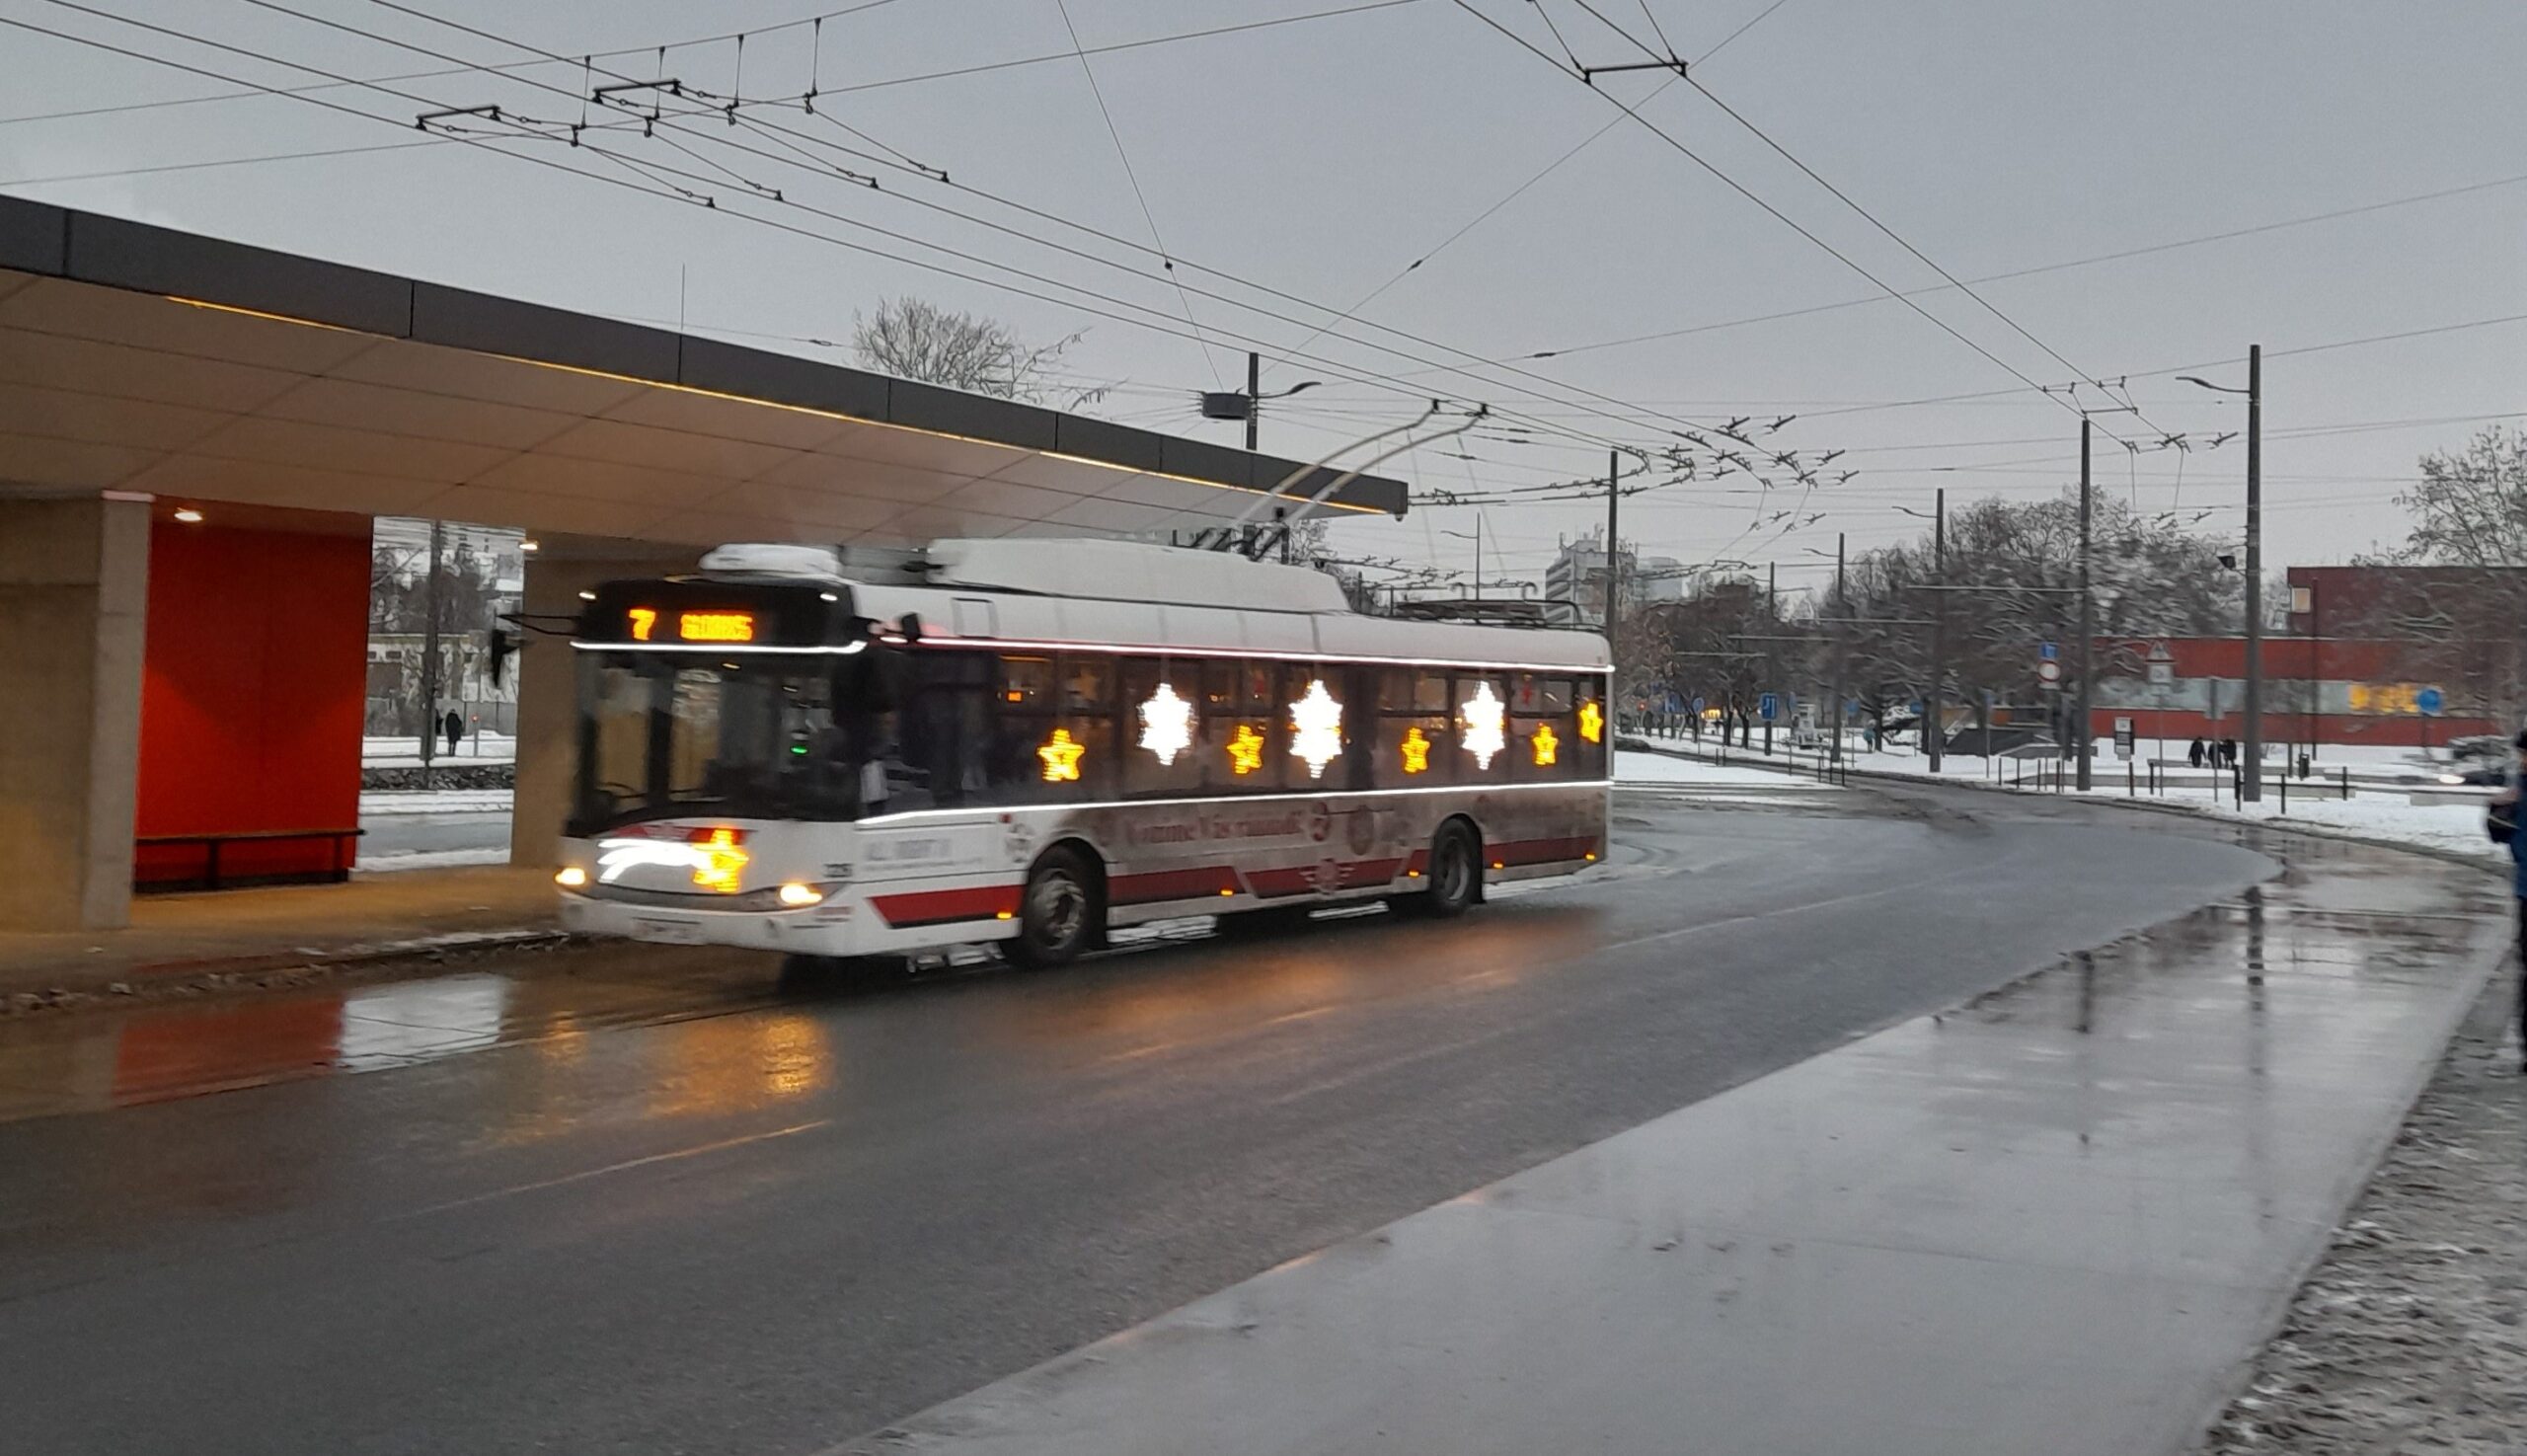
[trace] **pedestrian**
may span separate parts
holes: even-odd
[[[2238,767],[2238,744],[2234,738],[2223,738],[2219,744],[2220,760],[2222,767],[2234,770]]]
[[[2519,949],[2521,958],[2521,983],[2518,1018],[2522,1046],[2522,1071],[2527,1071],[2527,836],[2519,835],[2517,821],[2522,783],[2527,783],[2527,731],[2521,731],[2513,741],[2515,761],[2508,785],[2496,793],[2488,809],[2487,828],[2493,842],[2506,844],[2513,861],[2513,896],[2517,900]]]
[[[458,711],[452,708],[444,714],[440,726],[447,742],[449,755],[453,756],[456,752],[464,730],[464,722]]]
[[[2187,755],[2190,766],[2194,769],[2198,770],[2204,767],[2206,756],[2206,745],[2204,739],[2196,735],[2189,744]]]

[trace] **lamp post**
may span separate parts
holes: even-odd
[[[1474,567],[1471,596],[1479,599],[1482,594],[1482,520],[1479,513],[1476,520],[1476,530],[1471,534],[1450,529],[1441,528],[1440,534],[1462,539],[1470,539],[1474,544]]]
[[[2248,401],[2245,553],[2245,730],[2240,803],[2261,801],[2262,702],[2262,647],[2260,552],[2260,345],[2250,345],[2249,382],[2244,390],[2219,385],[2195,376],[2179,376],[2180,380],[2222,394],[2244,394]]]

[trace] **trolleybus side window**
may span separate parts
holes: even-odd
[[[1128,657],[1120,661],[1122,792],[1126,797],[1189,796],[1201,792],[1204,765],[1197,745],[1199,705],[1202,699],[1201,663],[1187,658]]]
[[[1455,753],[1449,703],[1449,676],[1444,670],[1422,667],[1387,667],[1379,670],[1380,695],[1374,783],[1383,788],[1435,787],[1455,782]]]
[[[1511,748],[1507,691],[1505,679],[1496,673],[1462,671],[1454,675],[1453,751],[1451,755],[1455,782],[1462,784],[1507,783],[1511,778],[1509,762]]]
[[[1220,793],[1259,793],[1280,791],[1286,780],[1287,742],[1275,689],[1274,666],[1253,659],[1223,658],[1206,661],[1202,668],[1202,697],[1197,751],[1207,789]],[[1305,768],[1299,768],[1297,782],[1305,783]]]
[[[1566,677],[1521,672],[1510,677],[1510,727],[1507,752],[1512,780],[1523,782],[1549,782],[1575,777],[1577,735],[1571,706],[1571,681]]]
[[[1287,666],[1281,669],[1282,698],[1278,721],[1281,731],[1284,780],[1290,789],[1328,791],[1350,787],[1353,771],[1351,732],[1353,725],[1352,674],[1337,664]]]
[[[1115,718],[1115,658],[1104,653],[1066,652],[1060,656],[1062,707],[1056,732],[1068,732],[1070,744],[1082,750],[1075,756],[1061,753],[1075,771],[1056,778],[1052,760],[1039,759],[1039,776],[1054,799],[1111,799],[1118,791],[1120,762]]]
[[[1574,683],[1573,723],[1575,730],[1574,753],[1571,758],[1572,778],[1601,779],[1607,777],[1607,749],[1614,731],[1604,692],[1606,679],[1602,674],[1590,673],[1579,676]]]
[[[950,807],[985,803],[989,752],[993,739],[990,696],[993,659],[984,654],[958,651],[917,651],[907,654],[907,694],[897,725],[906,776],[924,790],[931,805]],[[897,795],[886,806],[892,810],[913,807],[912,795]]]

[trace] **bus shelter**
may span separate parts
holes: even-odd
[[[701,550],[731,539],[897,547],[940,537],[1120,536],[1224,525],[1283,484],[1294,501],[1335,484],[1300,463],[703,338],[28,201],[0,197],[0,928],[113,927],[124,919],[136,872],[218,853],[231,880],[347,870],[354,859],[371,517],[397,514],[514,526],[538,542],[525,574],[525,613],[566,614],[594,579],[689,570]],[[531,650],[522,654],[514,845],[531,861],[553,837],[571,769],[567,662]],[[1404,484],[1363,475],[1329,492],[1325,509],[1402,515]]]

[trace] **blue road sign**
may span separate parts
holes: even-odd
[[[2040,644],[2039,652],[2040,660],[2051,661],[2058,659],[2058,645],[2053,642],[2047,641]]]
[[[1703,696],[1697,695],[1691,701],[1691,712],[1698,717],[1704,714],[1707,708],[1707,701]]]
[[[1925,705],[1922,700],[1913,700],[1909,705],[1909,712],[1913,715],[1918,717],[1923,713]]]
[[[2419,712],[2425,715],[2437,715],[2443,710],[2445,700],[2442,691],[2435,687],[2425,687],[2418,690],[2414,696],[2415,705]]]
[[[1758,707],[1759,717],[1766,722],[1776,721],[1780,715],[1780,701],[1777,694],[1768,692],[1760,695]]]

